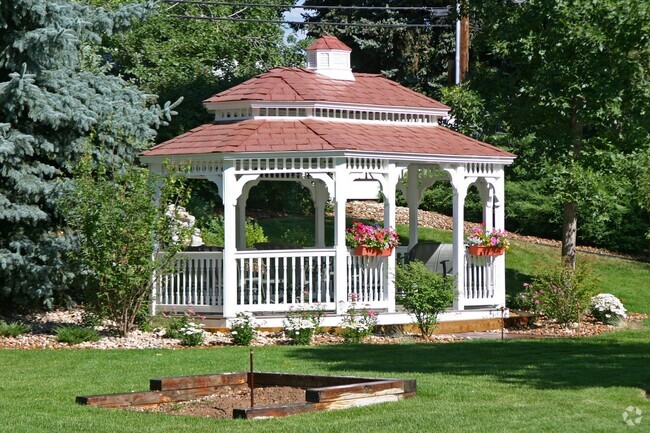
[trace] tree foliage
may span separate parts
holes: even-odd
[[[368,28],[332,26],[310,27],[309,36],[320,36],[324,34],[333,34],[353,49],[351,59],[354,71],[372,73],[382,73],[406,86],[431,96],[439,95],[441,86],[447,83],[449,60],[453,57],[454,35],[448,28],[441,27],[419,28]],[[448,21],[438,19],[421,10],[404,10],[398,11],[382,10],[344,9],[318,9],[305,16],[305,22],[353,22],[373,24],[387,24],[421,23],[448,24]],[[427,6],[447,6],[448,2],[440,0],[433,2],[429,1],[391,2],[372,0],[357,1],[347,0],[306,0],[304,6]]]
[[[167,139],[180,134],[200,124],[210,121],[210,116],[202,106],[202,101],[212,95],[252,76],[277,66],[302,65],[303,59],[299,45],[294,43],[284,44],[284,31],[279,24],[267,23],[244,23],[183,18],[178,16],[279,20],[284,10],[280,8],[250,7],[233,5],[161,3],[156,14],[136,24],[128,31],[103,38],[103,54],[113,67],[113,71],[134,80],[143,90],[158,95],[163,100],[177,100],[180,96],[184,98],[179,115],[160,133],[159,140]],[[113,8],[130,0],[90,0],[95,4]],[[285,4],[290,2],[271,0],[268,4]]]
[[[67,0],[7,0],[0,3],[0,163],[0,297],[5,305],[42,303],[47,306],[67,298],[75,274],[66,262],[73,262],[72,256],[66,256],[71,250],[72,244],[56,202],[56,196],[88,141],[92,144],[95,158],[113,166],[129,160],[154,137],[156,128],[170,115],[171,108],[148,107],[147,96],[121,78],[106,73],[97,67],[91,47],[104,36],[113,35],[147,14],[145,6],[129,6],[110,12]]]
[[[147,170],[132,165],[110,172],[103,164],[95,171],[89,158],[84,158],[71,185],[71,189],[62,200],[62,206],[69,225],[77,233],[82,264],[88,274],[85,283],[84,300],[99,316],[115,321],[121,334],[126,335],[131,331],[137,316],[150,297],[154,275],[168,267],[174,255],[183,248],[183,241],[189,238],[190,232],[167,214],[172,204],[176,209],[187,201],[188,190],[184,187],[184,178],[171,171],[163,178],[154,175]],[[158,204],[154,199],[159,185]]]

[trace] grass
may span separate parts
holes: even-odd
[[[8,323],[4,321],[0,320],[0,337],[15,337],[24,334],[30,330],[30,326],[19,322],[10,322]]]
[[[147,389],[148,378],[243,370],[247,368],[249,348],[229,347],[208,349],[99,351],[95,350],[4,350],[0,359],[0,402],[3,431],[14,432],[194,432],[214,431],[227,432],[394,432],[396,428],[410,432],[540,431],[603,432],[628,431],[621,414],[630,405],[650,414],[650,403],[642,394],[650,385],[650,330],[643,329],[578,340],[476,341],[444,344],[356,345],[309,347],[284,346],[255,348],[257,369],[271,371],[415,378],[418,386],[418,397],[396,403],[263,421],[218,420],[159,414],[127,412],[78,406],[74,402],[75,396]],[[650,431],[650,422],[644,419],[636,431]]]
[[[77,344],[88,341],[98,341],[101,337],[95,329],[86,327],[72,326],[62,326],[55,329],[57,340],[60,342],[71,344]]]
[[[395,403],[262,421],[220,420],[161,414],[128,412],[79,406],[74,403],[74,396],[146,390],[149,378],[243,370],[247,369],[249,352],[247,347],[199,348],[176,350],[1,350],[0,356],[0,430],[14,433],[63,431],[68,432],[237,432],[396,432],[500,432],[523,431],[548,432],[650,432],[650,401],[643,396],[650,386],[650,326],[588,338],[490,341],[468,341],[445,344],[353,345],[311,347],[280,346],[254,348],[256,369],[271,371],[415,378],[418,386],[418,397]],[[595,274],[600,278],[602,290],[623,297],[629,310],[650,313],[650,265],[615,259],[589,256]],[[508,290],[515,290],[541,267],[559,260],[559,249],[524,243],[515,242],[507,256]],[[623,412],[629,406],[639,407],[644,416],[640,424],[632,429],[623,422]],[[421,238],[447,242],[451,241],[449,232],[422,229]],[[286,225],[275,223],[278,236],[286,232]],[[307,218],[291,222],[308,225]],[[398,229],[402,234],[407,229],[401,225]]]

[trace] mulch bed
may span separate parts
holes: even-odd
[[[219,392],[202,398],[180,402],[143,407],[139,406],[132,406],[124,409],[129,411],[164,413],[175,415],[186,415],[215,418],[232,418],[234,408],[250,408],[250,388],[244,388],[236,389],[228,387]],[[305,402],[305,389],[296,387],[278,386],[276,387],[265,387],[255,388],[254,397],[255,407],[284,405],[294,403]]]

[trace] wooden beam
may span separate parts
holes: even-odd
[[[225,373],[209,375],[203,375],[183,376],[164,378],[155,378],[150,380],[150,390],[155,391],[159,391],[185,389],[198,388],[215,387],[227,385],[231,385],[246,384],[248,380],[248,375],[244,372],[234,372],[230,373]]]
[[[363,398],[370,396],[392,395],[404,393],[404,384],[402,381],[390,380],[366,383],[342,385],[319,388],[311,388],[306,390],[306,400],[309,402],[327,402],[354,399]]]

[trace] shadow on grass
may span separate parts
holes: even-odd
[[[289,355],[314,362],[331,371],[358,371],[367,374],[372,371],[404,375],[412,373],[454,375],[463,376],[491,376],[500,381],[544,389],[599,387],[637,387],[645,390],[650,389],[650,342],[619,342],[604,338],[578,340],[562,339],[487,341],[476,341],[442,344],[361,345],[318,347],[299,349]]]

